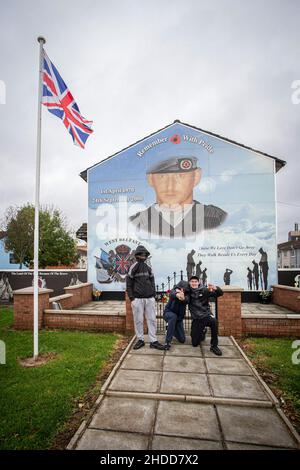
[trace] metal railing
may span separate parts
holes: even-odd
[[[158,284],[156,287],[157,292],[165,292],[166,290],[170,290],[181,280],[187,280],[187,276],[183,274],[183,273],[182,269],[179,273],[173,272],[172,276],[167,276],[166,281],[162,283],[161,283],[160,287]]]

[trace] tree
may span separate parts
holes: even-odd
[[[55,208],[46,206],[40,209],[39,216],[39,267],[42,268],[53,265],[70,265],[78,260],[78,256],[76,250],[76,245],[68,229],[66,220],[61,211]],[[33,266],[34,250],[34,205],[28,204],[21,207],[13,206],[9,207],[6,213],[5,220],[6,232],[5,249],[12,251],[15,258],[19,263],[21,269],[23,264],[29,267]]]
[[[10,206],[7,210],[5,216],[4,227],[3,227],[6,233],[5,244],[5,248],[13,253],[15,259],[19,264],[20,270],[25,263],[25,259],[33,244],[34,236],[34,208],[28,204],[20,208],[16,206]]]

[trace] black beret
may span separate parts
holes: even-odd
[[[161,173],[179,173],[190,172],[197,169],[197,165],[198,159],[195,157],[173,157],[166,160],[156,163],[147,170],[147,174],[156,173],[154,174]]]

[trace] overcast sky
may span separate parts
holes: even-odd
[[[38,72],[38,35],[43,35],[47,41],[45,49],[72,92],[84,117],[94,121],[94,131],[83,151],[74,145],[62,122],[43,109],[42,128],[41,204],[54,204],[63,210],[74,230],[87,220],[87,184],[78,176],[81,171],[177,119],[253,147],[287,161],[287,166],[277,174],[278,224],[278,242],[285,241],[295,222],[300,222],[300,158],[299,153],[300,131],[300,104],[292,104],[292,83],[300,78],[300,2],[296,0],[262,0],[247,2],[243,0],[105,0],[66,1],[1,0],[0,25],[0,80],[6,84],[6,104],[0,104],[1,127],[0,154],[1,163],[0,176],[1,191],[0,219],[9,205],[34,202]]]

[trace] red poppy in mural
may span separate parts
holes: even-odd
[[[180,135],[176,134],[174,135],[169,139],[171,143],[172,142],[174,144],[179,144],[180,142]]]

